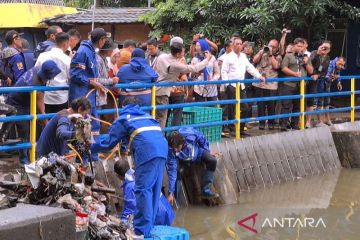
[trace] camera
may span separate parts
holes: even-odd
[[[270,46],[265,46],[264,45],[263,52],[267,54],[272,55],[272,47]]]
[[[299,64],[299,65],[303,65],[304,64],[304,60],[305,54],[303,53],[295,53],[295,57],[297,60]]]
[[[289,33],[287,34],[291,33],[291,30],[285,28],[285,29],[282,30],[282,33]]]

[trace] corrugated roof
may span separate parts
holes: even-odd
[[[154,11],[154,8],[98,8],[95,12],[95,23],[134,23],[139,22],[139,17],[149,12]],[[79,12],[75,14],[66,15],[52,18],[44,19],[44,22],[51,24],[61,24],[59,23],[67,24],[76,23],[83,24],[87,24],[92,22],[92,18],[93,12],[90,10]]]
[[[37,4],[47,5],[60,6],[65,6],[64,1],[62,0],[1,0],[0,3],[0,4],[9,3],[20,3]]]

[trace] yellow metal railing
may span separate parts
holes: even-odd
[[[31,162],[35,162],[36,160],[36,134],[37,130],[36,128],[37,120],[36,107],[37,109],[36,99],[37,91],[35,90],[30,93],[30,113],[32,116],[33,117],[30,123],[30,141],[32,148],[31,146],[30,153],[30,157],[29,157]]]
[[[156,88],[157,87],[153,86],[151,88],[151,114],[154,119],[156,116]]]
[[[351,120],[349,121],[354,122],[355,120],[355,78],[352,78],[351,81],[351,104],[350,102],[351,107],[351,111],[350,115]]]
[[[240,95],[241,87],[240,83],[236,83],[236,102],[235,117],[237,121],[237,123],[235,125],[236,135],[236,139],[240,139],[241,135],[240,134],[240,126],[241,110],[241,106],[240,102],[241,100]]]
[[[300,113],[301,111],[300,120],[300,128],[301,130],[305,129],[305,97],[305,80],[301,80],[300,83],[300,96],[301,94],[300,103]]]

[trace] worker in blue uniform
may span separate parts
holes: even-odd
[[[15,87],[34,86],[45,86],[50,79],[52,79],[61,72],[61,71],[54,61],[48,60],[43,63],[40,67],[34,67],[24,73],[18,80],[15,85]],[[7,98],[6,103],[16,108],[17,112],[16,115],[28,115],[30,112],[30,92],[10,92]],[[19,137],[26,141],[30,140],[29,139],[29,134],[30,130],[28,121],[20,121],[16,123]],[[37,100],[36,104],[39,112],[42,112],[45,108],[43,100],[44,93],[40,91],[37,91]],[[25,164],[29,163],[28,155],[26,150],[20,150],[20,160],[21,164]],[[7,122],[1,127],[7,130]]]
[[[177,165],[177,159],[183,163],[204,162],[206,166],[206,170],[203,172],[202,181],[202,196],[205,198],[212,198],[219,197],[219,195],[211,190],[212,185],[214,180],[214,173],[216,169],[217,160],[210,152],[209,143],[204,135],[200,132],[191,127],[182,127],[178,131],[172,132],[169,138],[169,153],[167,163],[168,172],[170,172],[169,177],[169,194],[168,199],[171,204],[174,200],[174,195],[173,195],[175,188]]]
[[[134,218],[134,232],[132,233],[134,238],[141,236],[149,237],[155,222],[156,212],[158,208],[161,189],[162,185],[163,173],[168,152],[168,147],[166,139],[162,133],[158,122],[145,112],[141,110],[135,98],[128,97],[123,101],[123,107],[120,111],[120,115],[113,123],[109,129],[109,133],[99,138],[90,148],[92,152],[107,151],[112,149],[119,143],[126,144],[133,156],[135,161],[135,184],[136,210]]]
[[[126,224],[131,225],[131,220],[136,210],[135,185],[135,171],[129,167],[128,161],[118,160],[114,165],[114,172],[118,175],[119,179],[123,181],[123,185],[122,185],[124,197],[124,204],[123,209],[120,216],[121,221]],[[159,205],[157,212],[155,221],[155,225],[166,225],[171,226],[175,218],[175,214],[172,208],[167,200],[163,194],[161,193]]]
[[[5,40],[8,45],[1,53],[1,61],[2,67],[9,78],[8,86],[14,86],[17,81],[26,71],[31,69],[26,67],[25,60],[24,56],[21,50],[22,46],[21,34],[20,34],[14,30],[9,30],[5,35]]]
[[[117,77],[120,79],[121,83],[129,84],[138,83],[149,83],[156,82],[158,75],[151,67],[148,62],[145,58],[145,53],[141,48],[136,48],[131,55],[131,59],[130,63],[123,66],[121,68],[117,74]],[[137,98],[139,102],[140,106],[151,106],[151,93],[150,88],[122,88],[119,99],[121,103],[125,98],[129,96],[133,96]]]
[[[42,132],[39,139],[37,143],[37,156],[46,156],[50,153],[53,152],[61,156],[65,155],[69,151],[67,146],[68,140],[73,139],[75,136],[74,122],[73,124],[72,119],[81,117],[85,118],[89,112],[91,108],[90,102],[86,97],[81,97],[72,101],[70,108],[64,109],[56,114],[48,123]]]
[[[96,54],[96,49],[102,49],[107,39],[110,35],[102,28],[95,28],[90,34],[91,40],[83,40],[78,50],[72,59],[70,67],[69,97],[69,102],[70,102],[82,96],[86,96],[92,89],[96,89],[88,96],[88,98],[91,104],[91,110],[90,115],[96,118],[99,118],[96,109],[96,91],[99,91],[99,94],[105,94],[104,88],[102,84],[98,81],[99,76],[99,72],[97,67]],[[100,125],[99,121],[94,120],[91,122],[92,126],[92,131],[94,135],[97,135],[100,130]],[[98,160],[98,154],[92,154],[92,160]]]

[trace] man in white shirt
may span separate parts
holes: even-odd
[[[36,62],[35,67],[41,66],[45,61],[49,60],[53,60],[61,70],[61,73],[57,75],[52,79],[48,82],[48,86],[53,86],[58,87],[67,86],[70,78],[70,68],[71,58],[64,53],[69,47],[69,34],[62,32],[56,34],[55,44],[56,44],[54,48],[47,52],[41,53]],[[60,91],[46,91],[44,97],[45,108],[43,113],[56,113],[68,107],[68,90],[62,90]]]
[[[247,72],[256,78],[261,80],[264,83],[265,79],[253,65],[249,61],[246,55],[242,53],[243,47],[243,43],[241,38],[233,38],[233,51],[224,57],[221,70],[221,74],[222,80],[240,80],[245,79],[245,73]],[[235,83],[227,85],[226,89],[227,99],[236,99],[236,84]],[[241,103],[241,112],[244,113],[240,116],[243,118],[248,118],[249,108],[248,103]],[[229,119],[235,119],[235,105],[233,104],[228,106],[228,115]],[[246,98],[246,92],[244,83],[241,83],[241,90],[240,95],[241,99]],[[241,133],[245,136],[244,129],[245,125],[243,122],[241,125]],[[234,126],[230,126],[230,132],[234,132]]]

